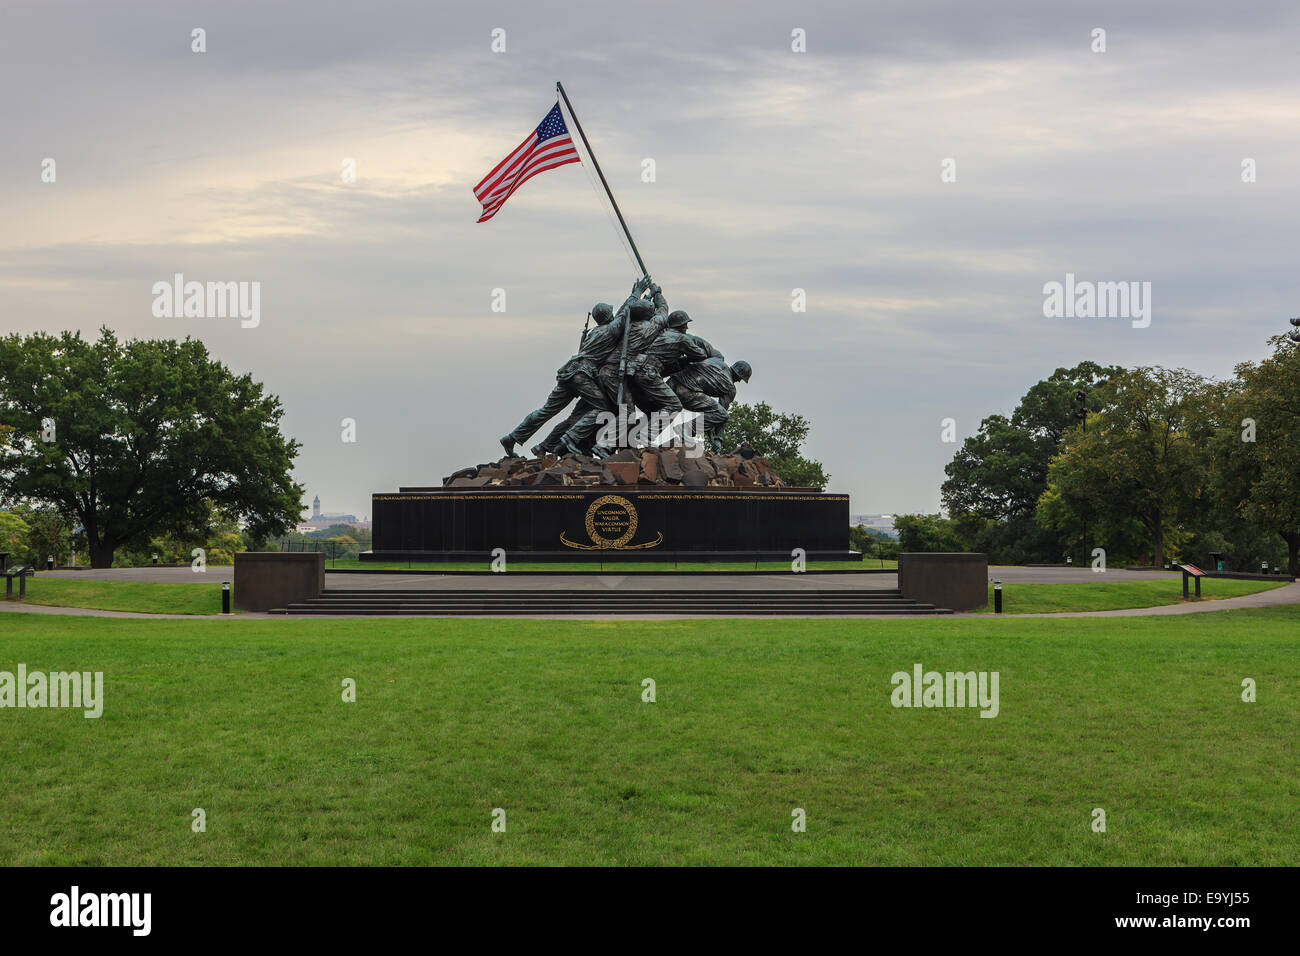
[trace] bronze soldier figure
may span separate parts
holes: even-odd
[[[685,310],[675,310],[668,315],[668,326],[686,337],[704,350],[709,358],[723,359],[724,355],[706,340],[697,335],[686,332],[692,319]],[[670,376],[690,363],[684,360],[668,365],[664,365],[662,369],[665,376]]]
[[[682,409],[681,401],[664,379],[670,369],[675,370],[689,364],[706,360],[711,355],[696,337],[686,335],[672,327],[672,319],[669,315],[665,322],[669,327],[644,344],[637,343],[637,347],[629,340],[629,360],[627,370],[634,404],[645,412],[660,411],[674,414]],[[601,380],[607,389],[617,389],[618,379],[617,368],[608,363],[600,369]],[[667,304],[661,292],[655,292],[654,298],[655,308],[667,314]]]
[[[643,382],[653,389],[650,372],[643,361],[645,351],[666,334],[668,307],[660,287],[652,284],[650,290],[654,296],[652,302],[641,299],[629,303],[629,323],[627,333],[628,376],[632,379],[634,399],[638,382]],[[608,408],[594,407],[564,435],[560,443],[561,452],[582,453],[591,448],[596,437],[600,412],[615,410],[621,379],[619,372],[620,351],[616,348],[599,370],[598,378],[605,391]],[[664,383],[661,376],[655,376],[654,380],[662,392],[672,397],[672,402],[677,402],[676,397]],[[681,338],[679,333],[672,332],[673,338]]]
[[[684,408],[703,413],[706,438],[714,452],[722,452],[720,433],[729,416],[729,407],[736,397],[735,381],[749,382],[753,370],[747,362],[739,361],[728,367],[724,359],[711,357],[703,361],[688,365],[672,375],[668,381]]]
[[[507,457],[515,457],[515,443],[524,443],[545,423],[576,399],[586,400],[594,418],[597,411],[608,411],[613,406],[601,386],[598,376],[599,369],[612,353],[617,353],[622,342],[624,322],[633,303],[640,303],[649,309],[649,304],[640,298],[651,282],[647,276],[634,283],[632,294],[615,315],[607,303],[597,303],[590,313],[597,323],[596,328],[585,334],[580,349],[557,372],[555,386],[542,406],[526,415],[516,428],[501,438],[500,443]]]

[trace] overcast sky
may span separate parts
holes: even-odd
[[[1266,352],[1266,339],[1300,311],[1296,232],[1300,217],[1300,7],[1292,2],[820,2],[493,3],[385,2],[79,2],[2,0],[0,15],[0,305],[4,331],[113,328],[127,337],[200,337],[219,360],[264,382],[285,404],[284,430],[303,444],[296,475],[328,510],[370,515],[369,494],[436,482],[455,469],[500,457],[496,439],[545,398],[594,300],[620,301],[637,273],[584,166],[569,165],[529,180],[492,221],[481,225],[471,187],[543,118],[563,80],[646,261],[673,306],[692,312],[694,330],[755,370],[739,399],[805,415],[814,424],[807,453],[822,461],[855,512],[937,511],[942,470],[957,446],[941,441],[942,419],[955,418],[959,440],[1057,367],[1080,362],[1182,366],[1219,377]],[[1043,285],[1069,273],[1082,280],[1152,282],[1152,324],[1136,329],[1127,318],[1044,318]],[[180,272],[189,280],[260,282],[261,320],[154,318],[152,285]],[[357,420],[356,444],[341,441],[341,419]],[[491,312],[493,288],[506,289],[506,313]],[[792,289],[806,289],[807,312],[792,312]],[[191,52],[193,28],[206,30],[206,53]],[[44,159],[56,160],[56,182],[41,182]],[[791,51],[793,30],[806,31],[806,53]],[[505,30],[505,53],[491,51],[493,29]],[[941,181],[943,160],[955,160],[956,182]],[[655,160],[656,182],[641,182],[645,158]],[[1093,52],[1093,29],[1105,29],[1106,52]],[[1257,182],[1241,181],[1246,158],[1255,160]],[[356,160],[356,182],[340,175],[346,158]]]

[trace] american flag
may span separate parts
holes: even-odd
[[[474,194],[483,205],[482,216],[476,221],[483,222],[493,217],[513,192],[525,181],[540,172],[566,164],[580,161],[557,102],[542,121],[516,149],[487,174],[474,189]]]

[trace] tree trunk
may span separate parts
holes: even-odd
[[[1164,535],[1162,526],[1158,526],[1154,536],[1153,548],[1154,546],[1153,565],[1156,569],[1160,569],[1164,567]]]
[[[106,568],[111,568],[115,550],[115,545],[111,542],[105,541],[97,543],[91,540],[88,545],[90,555],[91,567],[95,569]]]
[[[1300,577],[1300,567],[1298,567],[1298,560],[1300,560],[1300,532],[1283,533],[1283,535],[1288,547],[1288,573],[1293,578]]]

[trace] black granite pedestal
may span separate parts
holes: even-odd
[[[507,558],[534,561],[723,561],[790,560],[793,549],[802,548],[808,560],[860,560],[861,554],[848,549],[849,497],[805,489],[767,488],[728,488],[688,490],[678,486],[601,486],[594,487],[518,488],[402,488],[396,493],[372,494],[373,550],[361,553],[361,561],[491,561],[493,550],[502,548]]]

